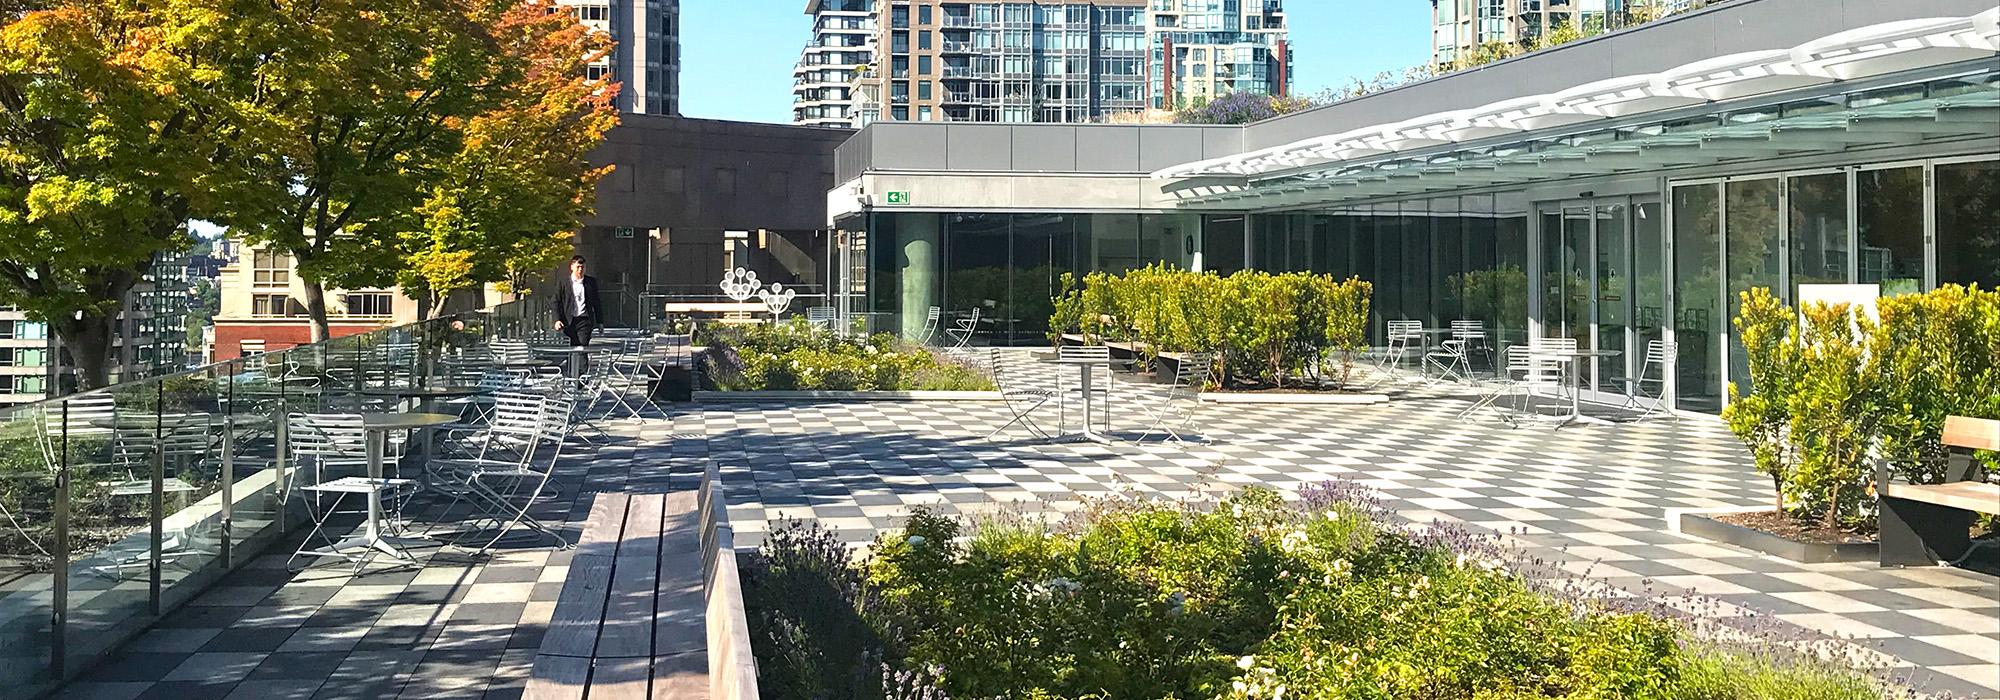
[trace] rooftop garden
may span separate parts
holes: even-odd
[[[746,572],[746,598],[766,698],[1466,698],[1834,699],[1900,697],[1905,691],[1847,667],[1842,643],[1782,630],[1722,626],[1699,615],[1700,600],[1610,591],[1545,561],[1502,546],[1497,538],[1442,524],[1414,528],[1395,517],[1371,491],[1349,481],[1304,488],[1294,504],[1269,491],[1248,490],[1211,504],[1108,500],[1058,524],[1011,517],[971,524],[917,510],[902,531],[882,535],[864,552],[851,551],[813,523],[790,522],[776,529]]]

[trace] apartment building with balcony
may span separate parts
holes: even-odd
[[[1527,45],[1565,23],[1581,27],[1594,24],[1606,30],[1620,28],[1636,17],[1661,16],[1678,13],[1723,1],[1719,0],[1433,0],[1433,63],[1449,63],[1461,55],[1488,44]]]
[[[239,257],[222,268],[219,279],[220,307],[213,321],[211,360],[218,362],[302,345],[311,342],[311,325],[305,304],[306,294],[293,257],[285,251],[238,243]],[[335,337],[352,335],[391,325],[414,322],[419,317],[418,303],[394,289],[371,288],[326,291],[330,333]]]
[[[874,10],[877,0],[810,0],[804,12],[814,18],[814,32],[794,69],[794,124],[810,126],[847,127],[856,122],[854,91],[856,79],[872,62],[877,26]]]
[[[874,4],[867,12],[875,24],[865,65],[853,71],[842,125],[858,127],[877,121],[1028,122],[1079,123],[1176,105],[1180,96],[1214,96],[1240,90],[1285,95],[1290,78],[1284,14],[1279,0],[1221,3],[1204,0],[1095,0],[1063,3],[973,2],[962,0],[899,0]],[[813,2],[807,12],[823,9],[826,3]]]
[[[1153,109],[1174,109],[1240,91],[1283,96],[1289,94],[1292,64],[1287,19],[1280,0],[1244,0],[1234,3],[1218,3],[1211,0],[1152,0],[1149,12],[1149,74],[1157,77],[1148,84],[1156,87],[1149,97]]]
[[[623,85],[615,101],[619,111],[628,113],[678,115],[680,85],[679,0],[557,0],[559,4],[569,9],[581,23],[607,33],[616,43],[615,50],[586,69],[588,77],[595,79],[608,75]]]

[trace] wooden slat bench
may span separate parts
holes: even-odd
[[[713,470],[703,478],[702,490],[647,494],[598,493],[535,661],[525,697],[538,699],[627,698],[756,698],[755,673],[735,570],[733,540]]]
[[[1953,416],[1947,419],[1940,441],[1951,451],[1944,484],[1919,485],[1891,483],[1886,468],[1879,470],[1877,478],[1880,513],[1880,561],[1883,566],[1929,566],[1944,562],[1958,562],[1969,555],[1972,548],[1969,535],[1973,513],[2000,515],[2000,484],[1980,482],[1980,468],[1971,455],[1974,450],[2000,451],[2000,421]]]

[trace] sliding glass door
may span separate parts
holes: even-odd
[[[1539,291],[1539,336],[1574,338],[1580,348],[1618,353],[1589,363],[1579,371],[1579,384],[1611,394],[1628,393],[1630,381],[1638,376],[1646,341],[1660,338],[1665,294],[1660,202],[1651,198],[1615,198],[1541,204],[1538,214],[1539,262],[1536,287]],[[1635,251],[1648,251],[1650,258],[1635,257]]]

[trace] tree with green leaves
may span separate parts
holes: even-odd
[[[514,3],[491,0],[275,0],[244,7],[243,23],[263,28],[255,60],[242,66],[246,123],[233,154],[259,175],[260,193],[240,200],[221,220],[254,244],[267,244],[292,254],[302,281],[315,341],[328,337],[326,289],[387,286],[402,266],[401,233],[420,226],[416,215],[449,157],[459,149],[462,122],[480,112],[490,93],[511,76],[498,69],[500,47],[487,29]]]
[[[490,282],[517,279],[556,266],[567,253],[574,230],[590,210],[597,180],[610,169],[591,165],[587,157],[619,119],[612,103],[618,86],[607,79],[587,79],[584,67],[610,52],[608,37],[584,27],[547,0],[531,0],[513,5],[492,27],[500,46],[500,78],[485,110],[462,123],[457,149],[442,160],[427,196],[416,209],[417,225],[402,233],[404,263],[396,279],[407,294],[422,301],[426,316],[436,317],[448,295]]]
[[[118,316],[131,289],[142,280],[158,255],[186,246],[185,221],[233,192],[211,155],[217,150],[214,129],[228,106],[209,99],[233,37],[212,29],[224,14],[171,0],[59,0],[46,3],[7,3],[0,28],[0,302],[20,307],[33,319],[47,321],[78,370],[81,389],[107,385]]]

